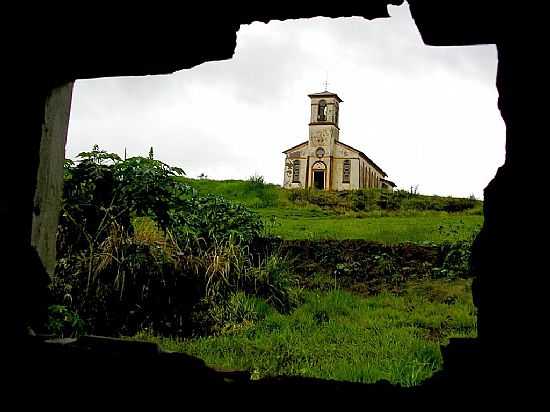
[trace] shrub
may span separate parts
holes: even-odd
[[[280,290],[285,285],[247,279],[246,271],[255,265],[247,252],[249,244],[260,236],[264,226],[258,215],[241,205],[230,202],[219,196],[200,196],[187,185],[176,179],[183,171],[153,159],[151,150],[149,157],[136,157],[124,160],[95,146],[92,151],[79,154],[80,163],[66,161],[63,211],[58,230],[58,263],[51,283],[52,303],[62,305],[85,321],[91,333],[106,334],[132,334],[145,327],[160,333],[187,335],[195,328],[192,312],[201,305],[202,300],[213,294],[224,299],[241,290],[256,291],[251,284],[262,286],[263,296],[287,304]],[[58,334],[62,332],[58,324],[51,324]],[[263,185],[263,179],[252,183]]]
[[[135,216],[148,216],[153,218],[162,228],[170,227],[169,210],[180,205],[180,195],[190,192],[190,187],[173,178],[184,173],[181,169],[169,166],[153,158],[133,157],[122,161],[118,155],[100,150],[96,144],[91,152],[82,152],[77,156],[80,160],[78,165],[71,161],[65,163],[65,179],[63,200],[58,233],[59,256],[75,251],[87,249],[92,252],[107,235],[107,230],[115,223],[131,232],[131,219]]]
[[[180,246],[171,234],[166,235],[165,245],[159,246],[156,238],[151,245],[138,235],[130,235],[115,228],[98,248],[96,254],[91,257],[87,254],[75,255],[60,260],[52,285],[52,292],[57,302],[68,301],[67,307],[89,325],[88,333],[108,335],[119,334],[131,335],[141,330],[148,330],[154,333],[173,336],[188,336],[199,333],[208,333],[220,326],[220,310],[234,314],[224,318],[229,322],[236,322],[235,295],[241,292],[252,298],[256,296],[281,311],[288,311],[298,303],[300,298],[295,279],[288,270],[288,266],[283,259],[272,255],[257,262],[248,252],[248,248],[231,239],[207,245],[199,240]],[[94,268],[88,277],[88,271],[90,267]]]
[[[219,242],[224,242],[232,238],[243,244],[247,244],[259,237],[263,229],[263,224],[260,216],[255,212],[239,204],[228,201],[221,196],[213,195],[195,196],[182,200],[181,205],[177,208],[172,209],[169,213],[173,229],[180,240],[186,240],[190,238],[198,238],[210,243],[215,240]]]
[[[50,305],[48,308],[48,321],[47,328],[48,332],[60,337],[75,337],[84,334],[88,328],[85,323],[78,314],[63,305]]]
[[[445,204],[442,209],[449,212],[461,212],[465,210],[472,209],[476,206],[477,200],[473,199],[449,198],[451,199],[447,199]]]
[[[481,202],[471,198],[458,198],[434,196],[426,196],[402,190],[391,191],[377,188],[367,188],[355,190],[336,192],[331,192],[308,189],[293,189],[288,191],[288,198],[289,202],[314,204],[325,208],[359,211],[392,210],[409,210],[424,211],[428,210],[452,212],[461,212],[480,207]]]
[[[226,333],[239,330],[256,322],[265,319],[269,313],[273,312],[273,309],[264,301],[258,298],[248,295],[245,292],[239,291],[231,294],[228,299],[218,304],[212,305],[209,311],[209,315],[211,319],[212,323],[211,331],[216,334]]]
[[[291,271],[287,260],[276,253],[267,256],[258,266],[249,269],[250,275],[253,281],[250,285],[256,295],[263,297],[270,304],[282,312],[288,312],[299,304],[300,296],[298,278]]]
[[[440,246],[440,255],[439,264],[433,270],[433,276],[436,278],[446,277],[444,278],[455,278],[460,277],[465,278],[470,276],[470,264],[472,243],[469,241],[459,241],[455,242],[447,242],[441,245]]]

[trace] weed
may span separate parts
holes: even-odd
[[[467,280],[450,281],[431,281],[427,287],[447,291],[451,294],[458,290],[464,290],[454,304],[444,304],[430,299],[417,283],[411,284],[402,296],[384,293],[366,299],[340,290],[326,292],[310,291],[306,293],[304,304],[289,314],[283,315],[276,312],[267,312],[264,317],[242,328],[234,328],[231,333],[219,336],[182,340],[175,340],[156,337],[149,334],[141,334],[136,337],[156,342],[168,350],[176,350],[200,357],[213,366],[249,370],[254,379],[283,375],[289,375],[369,383],[373,383],[383,379],[404,386],[418,385],[442,367],[442,359],[439,345],[446,344],[451,336],[476,337],[475,315],[472,311],[472,303],[466,292],[470,284]]]

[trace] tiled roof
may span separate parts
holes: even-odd
[[[339,102],[343,102],[343,100],[335,93],[334,93],[327,91],[317,93],[309,94],[308,97],[336,97],[336,98]]]

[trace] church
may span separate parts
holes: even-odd
[[[363,152],[339,141],[339,105],[343,102],[337,94],[326,91],[307,95],[311,100],[311,113],[309,127],[309,140],[283,151],[286,156],[283,188],[315,188],[321,190],[338,191],[368,188],[383,188],[391,190],[395,187],[394,183],[386,179],[387,175],[378,165]]]

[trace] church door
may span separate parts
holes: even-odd
[[[324,190],[325,186],[325,171],[323,170],[315,170],[313,173],[313,179],[315,189]]]

